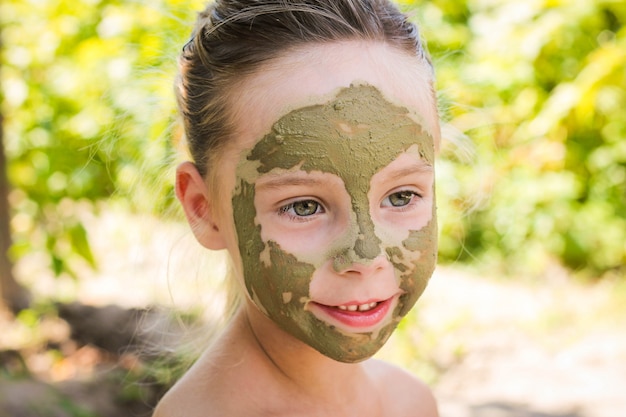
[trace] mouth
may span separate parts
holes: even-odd
[[[355,311],[361,312],[368,311],[378,306],[379,302],[370,302],[372,303],[359,304],[341,305],[335,307],[339,309],[339,310],[344,311],[357,312]]]
[[[311,306],[311,312],[320,319],[330,324],[351,332],[361,333],[373,331],[389,316],[389,312],[395,304],[398,296],[395,296],[385,300],[362,302],[351,302],[344,304],[335,306],[331,306],[313,302]]]

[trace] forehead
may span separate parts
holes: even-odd
[[[309,106],[293,111],[279,119],[273,126],[271,132],[258,141],[245,158],[249,161],[255,161],[253,171],[248,168],[238,170],[240,175],[253,172],[264,174],[276,169],[289,170],[295,167],[301,170],[329,172],[344,178],[353,177],[351,181],[368,180],[383,167],[389,165],[399,154],[412,148],[417,151],[417,158],[432,167],[434,157],[432,137],[410,117],[407,109],[388,103],[377,89],[367,84],[342,89],[334,99],[324,105]]]
[[[434,139],[438,140],[439,126],[432,88],[432,75],[428,65],[381,42],[349,41],[320,45],[310,45],[288,53],[272,61],[252,75],[243,79],[233,90],[229,105],[232,110],[232,121],[235,127],[235,142],[239,150],[250,149],[267,134],[278,120],[294,110],[320,104],[327,104],[335,99],[339,91],[353,85],[367,84],[376,88],[388,102],[407,109],[408,116],[423,126]]]

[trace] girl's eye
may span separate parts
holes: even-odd
[[[302,201],[298,201],[287,205],[281,208],[280,211],[282,213],[286,213],[301,217],[311,216],[312,215],[321,212],[321,205],[317,202],[313,200],[304,200]]]
[[[414,197],[418,196],[418,194],[412,191],[399,191],[388,196],[383,203],[383,206],[403,207],[411,203]]]

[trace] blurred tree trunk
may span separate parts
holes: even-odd
[[[28,307],[29,303],[29,292],[15,280],[12,270],[12,264],[8,256],[8,251],[11,245],[11,239],[9,223],[10,218],[8,197],[9,189],[8,181],[6,171],[6,157],[4,149],[3,132],[3,118],[0,113],[0,305],[3,304],[13,312],[17,312]]]

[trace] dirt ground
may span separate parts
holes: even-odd
[[[437,396],[442,417],[626,417],[626,287],[616,281],[593,285],[572,283],[561,270],[547,271],[545,280],[501,279],[463,271],[461,267],[441,266],[408,321],[379,356],[400,364],[429,382]],[[119,350],[119,345],[136,343],[144,330],[156,330],[142,314],[145,306],[158,304],[181,309],[202,305],[204,318],[214,316],[224,306],[211,281],[224,272],[223,257],[200,255],[184,225],[162,223],[150,218],[128,218],[113,210],[98,218],[86,216],[90,236],[98,236],[93,246],[100,266],[98,272],[85,269],[80,281],[52,277],[38,253],[23,259],[16,268],[19,279],[35,291],[37,298],[68,303],[76,300],[86,307],[69,320],[22,316],[18,322],[0,314],[0,417],[78,417],[147,416],[164,388],[154,377],[147,378],[137,354],[131,349]],[[97,318],[89,315],[90,307],[105,312]],[[82,339],[69,337],[82,325]],[[94,328],[108,329],[110,335],[98,338],[104,330],[89,333]],[[138,332],[133,329],[137,324],[144,329]]]
[[[440,403],[441,415],[450,417],[626,417],[626,315],[624,310],[612,296],[614,285],[585,286],[562,282],[522,284],[513,282],[499,282],[463,275],[447,269],[433,280],[424,314],[431,315],[429,326],[436,326],[446,314],[441,308],[460,309],[465,316],[464,324],[455,326],[456,338],[464,341],[463,352],[457,360],[443,371],[434,388]]]

